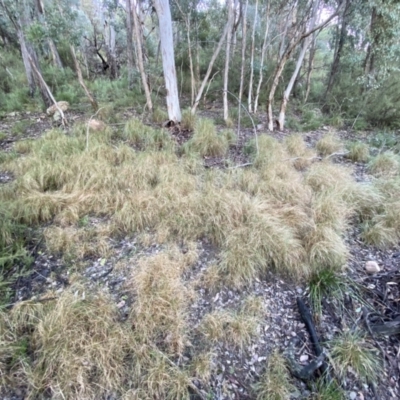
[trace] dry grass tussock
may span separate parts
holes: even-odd
[[[332,133],[329,133],[325,135],[316,143],[316,151],[323,156],[329,156],[329,155],[339,151],[342,150],[343,146],[338,137]]]
[[[196,123],[197,130],[180,158],[166,131],[153,130],[134,119],[129,121],[121,133],[124,143],[117,143],[110,129],[90,135],[87,149],[85,127],[76,127],[69,137],[54,129],[37,141],[27,141],[19,148],[20,156],[2,158],[0,168],[12,171],[16,181],[0,187],[0,201],[14,220],[30,224],[49,223],[44,230],[45,243],[50,251],[78,259],[89,257],[110,257],[110,238],[135,234],[144,244],[156,241],[164,244],[165,251],[119,266],[130,276],[124,288],[133,300],[129,317],[124,323],[118,319],[118,311],[109,296],[99,289],[88,290],[76,284],[61,294],[47,294],[54,299],[19,303],[8,313],[0,314],[0,378],[4,383],[17,382],[28,387],[29,398],[43,398],[45,393],[56,399],[99,399],[112,392],[122,399],[187,399],[193,377],[207,381],[213,368],[212,346],[217,341],[238,349],[249,344],[258,331],[259,323],[266,311],[258,297],[247,298],[238,310],[217,310],[204,316],[194,333],[207,343],[205,352],[195,348],[192,361],[182,362],[186,350],[193,347],[187,311],[196,297],[196,286],[185,281],[186,274],[198,258],[196,240],[207,238],[218,250],[215,263],[207,268],[198,282],[212,288],[221,284],[242,287],[265,275],[270,268],[300,281],[323,268],[338,270],[346,263],[348,252],[343,237],[350,221],[356,217],[363,221],[367,240],[383,246],[393,244],[400,238],[400,182],[398,174],[388,180],[378,179],[368,186],[354,182],[351,169],[326,161],[295,165],[291,159],[309,151],[299,136],[290,138],[283,144],[266,135],[258,137],[258,152],[254,143],[249,146],[255,164],[249,169],[212,170],[204,168],[200,155],[221,155],[227,150],[230,132],[217,135],[214,127],[204,120]],[[257,388],[258,399],[286,398],[291,390],[282,357],[274,353]],[[186,244],[188,251],[184,253],[176,246],[177,242]]]
[[[327,161],[314,163],[305,172],[297,170],[289,159],[295,150],[308,151],[298,136],[290,139],[283,145],[265,134],[258,138],[258,153],[254,152],[254,168],[224,171],[206,170],[197,156],[193,152],[178,158],[172,146],[155,145],[155,141],[146,138],[160,134],[133,118],[125,126],[123,134],[129,144],[140,146],[141,152],[126,144],[112,145],[110,130],[89,136],[89,150],[86,150],[86,134],[78,126],[70,137],[58,131],[50,131],[43,138],[29,144],[31,150],[22,157],[9,159],[2,165],[16,175],[17,180],[0,191],[0,198],[9,205],[10,211],[17,220],[30,224],[53,221],[57,224],[46,231],[46,243],[52,251],[74,254],[78,257],[106,255],[109,250],[107,236],[122,234],[153,232],[158,241],[165,243],[178,239],[195,240],[206,237],[222,250],[217,268],[219,279],[238,287],[247,284],[270,268],[298,279],[308,276],[318,264],[340,266],[345,263],[347,255],[342,238],[350,217],[357,212],[366,216],[375,214],[377,191],[366,192],[351,178],[351,170]],[[97,228],[80,226],[79,221],[87,216],[107,217],[107,225]],[[196,143],[196,133],[217,135],[214,127],[208,120],[199,120],[191,144]],[[168,133],[160,130],[161,138]]]
[[[2,315],[1,343],[6,345],[1,347],[0,358],[4,371],[9,372],[4,381],[16,379],[24,386],[28,386],[29,398],[38,398],[46,392],[51,394],[54,399],[68,398],[73,399],[92,399],[99,398],[110,390],[119,390],[128,378],[130,368],[128,361],[133,344],[131,335],[127,329],[118,323],[116,308],[108,297],[100,292],[93,294],[86,292],[83,287],[76,286],[71,288],[59,297],[40,302],[23,302],[14,307],[8,316]],[[33,358],[34,362],[29,362],[29,355]]]
[[[183,282],[182,275],[185,271],[194,262],[196,257],[189,253],[183,254],[176,249],[172,249],[168,252],[155,255],[141,260],[128,286],[135,294],[135,304],[131,313],[130,320],[138,337],[145,343],[151,342],[157,345],[171,355],[181,355],[184,349],[188,344],[187,334],[188,330],[186,323],[186,310],[190,300],[194,298],[194,294]]]
[[[368,169],[370,173],[378,177],[389,177],[399,175],[400,171],[400,157],[393,153],[388,151],[380,154],[373,158],[371,160],[368,165]]]
[[[212,312],[205,315],[199,325],[199,330],[210,343],[224,342],[229,345],[236,347],[240,349],[249,344],[252,338],[257,334],[259,323],[263,317],[264,311],[261,300],[254,297],[251,297],[246,299],[241,308],[237,311],[221,310]]]
[[[298,170],[303,170],[311,165],[313,158],[317,156],[312,149],[308,148],[306,144],[303,139],[301,134],[295,134],[288,136],[285,140],[285,146],[287,151],[292,159],[293,166]]]
[[[296,390],[295,386],[290,381],[289,373],[286,365],[286,361],[282,355],[277,352],[275,352],[270,355],[266,371],[261,377],[259,383],[254,387],[257,395],[257,400],[287,400],[291,398],[291,396]]]

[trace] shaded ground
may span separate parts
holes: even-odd
[[[265,307],[265,317],[258,333],[257,339],[252,341],[251,345],[241,349],[233,349],[222,344],[215,347],[216,354],[211,381],[211,387],[216,399],[251,399],[251,386],[258,381],[269,355],[273,349],[285,350],[294,338],[298,338],[296,352],[297,362],[305,363],[315,358],[308,333],[299,315],[296,304],[296,296],[307,298],[306,286],[297,286],[270,273],[264,279],[255,282],[244,290],[238,291],[222,288],[214,292],[198,287],[198,297],[190,309],[189,321],[195,327],[203,316],[210,311],[225,309],[238,309],[244,298],[251,294],[261,298]],[[368,329],[362,317],[362,307],[366,305],[376,312],[375,320],[396,320],[400,315],[399,269],[400,265],[399,249],[384,252],[362,243],[358,228],[353,228],[348,232],[347,241],[351,255],[345,274],[351,278],[362,294],[362,298],[349,298],[346,309],[339,315],[336,308],[326,300],[323,305],[323,314],[317,326],[321,341],[328,341],[345,327]],[[128,297],[124,285],[126,278],[126,268],[132,268],[144,254],[156,254],[162,250],[162,246],[152,242],[146,246],[138,243],[135,237],[127,237],[119,241],[112,241],[111,245],[116,252],[108,259],[87,259],[82,272],[90,284],[108,287],[120,311],[120,318],[124,320],[134,299]],[[17,280],[13,286],[14,291],[13,302],[29,299],[51,289],[56,295],[69,285],[69,278],[73,268],[54,256],[47,254],[39,239],[32,246],[33,265],[30,272]],[[381,374],[381,383],[375,390],[367,385],[357,385],[350,374],[344,390],[351,399],[396,399],[400,397],[399,374],[399,359],[400,343],[397,335],[374,337],[378,351],[383,351],[386,364]],[[11,152],[14,141],[37,138],[52,125],[48,119],[36,114],[13,114],[0,121],[0,130],[8,136],[0,142],[0,149]],[[225,158],[208,158],[204,160],[206,166],[212,168],[229,168],[248,163],[249,159],[243,150],[245,145],[255,135],[252,127],[240,130],[237,143]],[[194,282],[204,270],[218,259],[218,251],[207,241],[198,241],[199,260],[185,277],[187,282]],[[2,399],[24,399],[24,389],[3,388]],[[370,260],[377,261],[383,271],[373,276],[365,274],[365,262]],[[370,181],[363,163],[355,164],[355,177],[358,182]],[[311,147],[326,131],[322,130],[303,134],[306,141]],[[29,120],[29,127],[17,135],[13,134],[13,127],[22,119]],[[303,382],[297,381],[298,392],[297,397],[306,398],[310,393],[309,389]],[[190,138],[190,132],[172,132],[180,143]],[[0,183],[7,183],[14,178],[3,171],[0,175]],[[337,134],[345,141],[355,136],[343,130]],[[279,139],[286,137],[290,132],[277,132],[272,135]],[[334,162],[349,163],[343,156],[337,156]],[[183,365],[192,357],[187,353],[182,361]],[[258,134],[266,132],[265,127],[259,127]],[[118,267],[120,261],[125,261],[123,269]],[[135,113],[127,110],[126,117]],[[191,337],[190,341],[195,342],[199,338]],[[212,113],[207,111],[206,116],[213,117]],[[83,116],[76,116],[78,122]]]

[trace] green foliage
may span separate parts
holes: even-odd
[[[334,340],[330,343],[331,347],[330,352],[335,364],[336,373],[340,378],[344,380],[350,369],[354,372],[356,378],[363,382],[367,382],[376,383],[380,376],[380,372],[382,367],[382,363],[377,350],[368,342],[360,331],[346,331],[339,337]]]
[[[324,297],[332,297],[341,301],[346,289],[346,285],[344,279],[333,270],[329,268],[325,268],[321,270],[314,272],[311,276],[309,282],[309,287],[310,299],[314,309],[317,315],[322,315],[322,301]]]

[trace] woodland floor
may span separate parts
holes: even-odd
[[[188,320],[194,328],[206,313],[217,310],[238,309],[247,296],[254,295],[262,299],[266,312],[257,336],[249,344],[240,349],[218,342],[213,350],[215,363],[210,383],[214,399],[252,399],[252,385],[259,380],[269,356],[274,349],[285,350],[294,339],[299,339],[296,343],[296,361],[308,362],[315,357],[306,328],[299,315],[296,299],[299,295],[307,301],[307,287],[276,276],[271,272],[263,279],[257,280],[244,289],[236,290],[223,287],[215,292],[199,286],[196,301],[191,305]],[[316,325],[322,343],[327,342],[345,327],[367,329],[361,311],[364,304],[389,320],[400,316],[400,259],[399,248],[383,252],[361,241],[359,229],[354,227],[348,231],[346,241],[351,255],[346,269],[343,274],[350,278],[353,285],[358,288],[360,297],[353,297],[350,291],[341,315],[333,304],[336,300],[324,300],[322,306],[322,315]],[[118,268],[118,262],[129,257],[131,265],[145,255],[157,254],[163,251],[163,244],[149,242],[145,245],[133,236],[127,236],[119,240],[112,240],[110,244],[114,251],[110,258],[87,258],[80,272],[86,278],[89,286],[107,287],[119,309],[121,320],[127,318],[133,299],[126,293],[124,284],[126,277],[124,269]],[[37,239],[30,248],[34,261],[31,268],[13,284],[12,303],[39,297],[49,289],[57,293],[63,292],[70,284],[70,273],[62,258],[48,252],[41,240]],[[344,388],[349,399],[400,399],[400,343],[398,335],[369,338],[384,354],[385,368],[379,373],[380,383],[375,388],[357,383],[349,373]],[[39,138],[44,132],[52,127],[52,121],[43,114],[31,113],[12,113],[0,120],[0,131],[7,135],[0,143],[0,150],[11,151],[16,141]],[[221,169],[250,162],[243,150],[246,142],[255,136],[253,128],[242,128],[239,133],[237,145],[231,149],[226,157],[204,158],[204,166]],[[187,283],[194,282],[206,268],[216,262],[219,252],[210,242],[204,240],[196,242],[198,258],[193,267],[183,276]],[[370,180],[364,163],[352,163],[341,155],[333,157],[334,163],[353,164],[356,181],[363,182]],[[7,387],[0,391],[0,398],[10,400],[25,399],[25,387]],[[367,140],[367,134],[342,130],[335,133],[344,141],[350,139]],[[304,140],[311,148],[327,129],[303,133]],[[293,398],[311,398],[310,388],[303,382],[295,380],[298,391]],[[375,275],[366,275],[365,263],[370,260],[376,260],[383,270]],[[190,138],[191,132],[170,132],[181,143]],[[12,175],[3,170],[0,174],[0,185],[13,181]],[[70,124],[82,121],[84,117],[78,114],[67,113]],[[286,131],[271,134],[280,141],[292,132]],[[268,132],[259,121],[257,135]],[[212,118],[220,112],[206,111],[202,115]],[[24,126],[21,132],[15,132],[15,125],[22,122]],[[134,114],[134,110],[126,110],[123,115],[127,119]],[[98,221],[91,217],[87,223],[95,225]],[[199,383],[199,390],[210,390]],[[181,245],[181,252],[186,253],[185,245]],[[193,342],[199,339],[194,336],[189,339]],[[118,398],[110,394],[108,400]]]

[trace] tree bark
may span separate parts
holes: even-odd
[[[154,0],[153,3],[158,16],[162,58],[165,84],[167,92],[166,100],[169,120],[178,123],[181,121],[181,113],[179,101],[178,89],[174,55],[173,35],[172,28],[172,19],[168,0]]]
[[[251,113],[253,109],[252,104],[253,106],[252,91],[253,87],[254,65],[255,40],[255,36],[256,26],[258,14],[258,0],[256,0],[255,8],[255,12],[253,25],[252,34],[251,50],[250,63],[250,77],[249,82],[248,103],[248,109],[250,113]]]
[[[229,68],[230,58],[231,47],[232,33],[234,22],[234,16],[232,0],[227,0],[228,12],[228,19],[229,27],[227,35],[226,51],[225,62],[224,72],[223,87],[223,100],[224,120],[227,121],[229,117],[228,93]]]
[[[268,40],[267,42],[269,30],[270,15],[270,3],[269,1],[266,7],[266,26],[263,44],[261,56],[260,67],[260,71],[259,80],[256,91],[256,96],[254,102],[254,113],[256,113],[258,108],[258,101],[262,83],[263,81],[263,68],[264,64],[265,54],[267,48]]]
[[[306,103],[308,99],[311,87],[311,77],[314,66],[314,62],[316,51],[316,34],[314,33],[313,35],[309,56],[308,64],[306,82],[306,90],[304,98],[304,103]]]
[[[347,14],[350,6],[351,0],[345,0],[345,7],[342,16],[342,22],[341,27],[340,34],[337,47],[329,76],[327,86],[324,97],[327,98],[332,90],[340,65],[341,57],[345,42],[347,33]]]
[[[74,47],[71,44],[70,47],[71,54],[73,58],[75,67],[79,82],[90,102],[95,113],[98,109],[98,105],[96,101],[86,86],[83,79],[81,69],[80,67],[76,56]]]
[[[279,115],[278,124],[281,131],[284,129],[285,117],[286,109],[289,98],[295,82],[301,67],[308,47],[309,47],[311,35],[304,39],[302,48],[299,55],[294,71],[288,84],[284,92]],[[314,28],[317,18],[320,0],[316,0],[313,7],[310,25],[310,29]]]
[[[129,88],[132,89],[133,85],[134,58],[133,39],[133,34],[132,11],[132,7],[131,0],[126,0],[126,9],[127,17],[126,21],[127,29],[127,53],[128,75],[128,80]]]
[[[138,55],[137,58],[138,64],[145,93],[146,99],[146,105],[150,112],[152,111],[153,107],[152,103],[150,90],[147,79],[147,75],[144,68],[144,64],[142,46],[140,39],[140,30],[138,17],[136,7],[136,2],[134,2],[132,7],[133,15],[133,19],[135,34],[136,47]]]
[[[240,116],[241,103],[243,94],[244,80],[245,64],[247,63],[245,62],[247,35],[247,18],[248,0],[246,0],[246,1],[243,14],[242,23],[242,41],[241,66],[240,83],[238,99],[239,97],[239,114]]]

